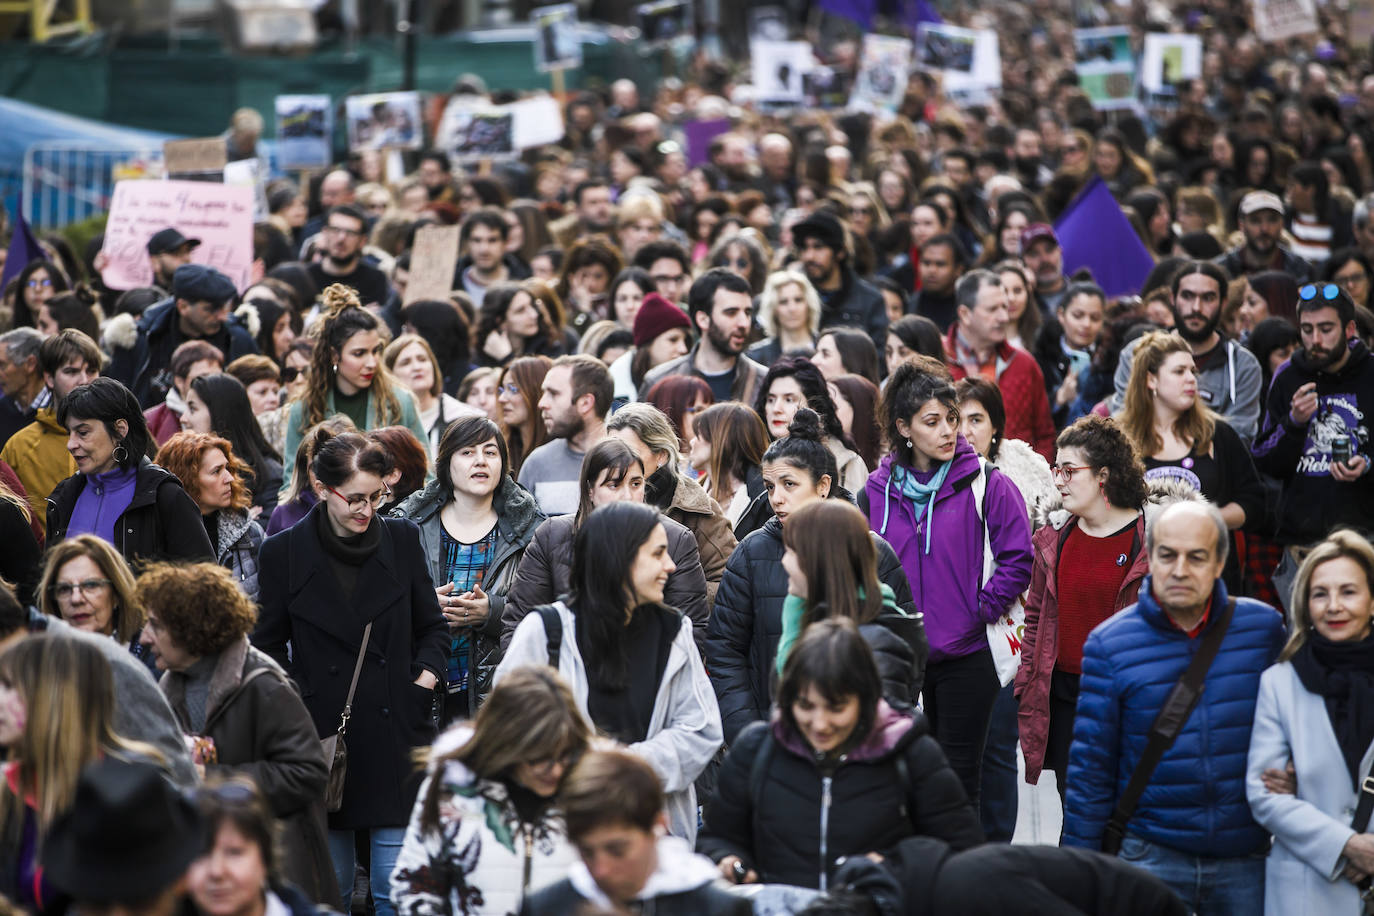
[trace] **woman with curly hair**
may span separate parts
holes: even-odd
[[[321,293],[322,317],[305,394],[289,408],[283,459],[294,460],[306,430],[335,414],[346,414],[359,431],[397,424],[407,426],[422,443],[427,437],[412,395],[381,366],[387,335],[385,327],[375,315],[363,308],[356,292],[341,284],[332,284]],[[288,486],[284,481],[280,491],[284,496]]]
[[[471,722],[462,722],[443,734],[429,751],[427,776],[405,834],[392,885],[392,900],[401,916],[442,912],[472,916],[500,916],[521,910],[524,899],[534,892],[562,880],[577,858],[555,799],[567,773],[589,748],[592,734],[568,685],[552,667],[531,665],[509,672]]]
[[[187,493],[199,508],[218,563],[230,571],[250,599],[256,600],[258,593],[258,556],[264,537],[263,530],[250,515],[251,495],[243,480],[248,469],[236,455],[229,440],[212,434],[183,432],[172,437],[158,452],[157,462],[182,480]]]
[[[326,838],[323,797],[329,769],[309,713],[280,666],[248,642],[257,620],[257,609],[224,567],[205,563],[180,566],[156,563],[140,576],[136,592],[149,617],[141,641],[156,653],[158,668],[165,671],[159,685],[185,734],[193,741],[193,761],[203,777],[249,776],[266,797],[274,816],[282,821],[284,876],[316,902],[339,906]]]

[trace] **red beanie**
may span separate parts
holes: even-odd
[[[649,293],[644,298],[634,320],[633,327],[634,344],[637,348],[646,346],[663,333],[677,327],[687,329],[690,333],[691,323],[684,311],[657,293]]]

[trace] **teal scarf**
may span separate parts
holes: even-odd
[[[911,503],[915,520],[918,524],[947,478],[953,462],[952,458],[942,464],[928,483],[922,484],[910,470],[894,461],[891,466],[891,481],[896,484],[903,496]],[[926,527],[924,553],[928,555],[930,551],[931,534],[933,527],[933,513],[932,520]]]

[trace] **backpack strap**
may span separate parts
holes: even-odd
[[[977,516],[983,535],[983,560],[979,584],[979,591],[995,571],[996,567],[985,515],[988,478],[994,466],[980,456],[979,461],[980,471],[973,479],[969,488],[973,497]]]
[[[546,649],[549,666],[555,669],[559,667],[563,625],[561,615],[558,607],[554,605],[544,605],[535,609],[540,616],[546,633]]]

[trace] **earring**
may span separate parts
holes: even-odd
[[[338,370],[338,364],[334,363],[332,367],[334,373],[337,374]]]
[[[905,441],[907,448],[913,448],[913,441],[908,437]]]
[[[117,463],[123,464],[127,461],[129,456],[126,448],[122,445],[122,441],[116,443],[116,445],[113,451],[113,456]]]

